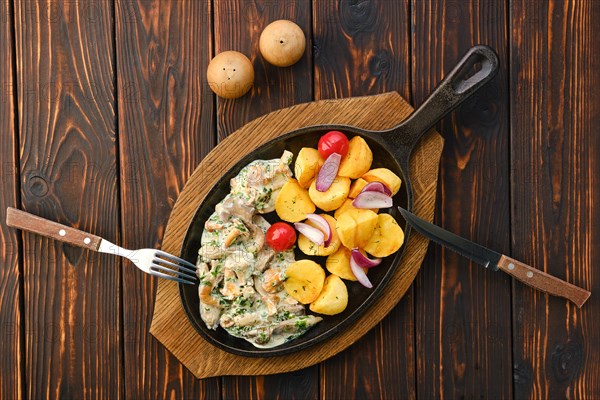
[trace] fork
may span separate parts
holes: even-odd
[[[60,224],[12,207],[7,207],[6,222],[8,226],[42,235],[50,238],[98,252],[113,254],[127,258],[141,270],[154,276],[186,284],[193,284],[196,277],[196,265],[161,250],[151,249],[127,250],[112,243],[102,238],[68,226]]]

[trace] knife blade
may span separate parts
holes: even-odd
[[[510,257],[487,248],[455,234],[420,218],[402,207],[398,207],[399,212],[416,231],[435,242],[481,265],[494,271],[500,269],[517,279],[534,288],[550,294],[568,299],[580,307],[585,303],[591,294],[590,292],[546,273]]]
[[[487,268],[491,266],[493,271],[498,271],[498,263],[503,255],[446,230],[438,226],[428,222],[418,217],[412,213],[400,207],[398,207],[401,214],[415,230],[437,243]]]

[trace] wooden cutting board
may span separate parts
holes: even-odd
[[[380,322],[396,305],[413,282],[426,253],[428,241],[415,232],[406,244],[406,252],[392,279],[385,288],[381,296],[361,318],[343,332],[320,344],[293,354],[269,358],[248,358],[227,353],[206,342],[189,323],[182,307],[176,283],[165,280],[159,280],[150,332],[198,378],[225,375],[259,375],[280,373],[301,369],[320,362],[346,349]],[[291,130],[310,125],[331,123],[354,125],[362,128],[378,130],[394,127],[412,112],[412,108],[396,91],[374,96],[333,100],[325,100],[298,105],[273,112],[250,122],[226,138],[203,160],[189,179],[175,204],[168,222],[162,246],[163,250],[175,254],[179,254],[188,225],[205,195],[225,172],[242,157],[264,143]],[[427,134],[417,146],[411,158],[410,171],[414,188],[414,213],[429,221],[433,220],[438,167],[444,141],[439,134],[433,131]]]

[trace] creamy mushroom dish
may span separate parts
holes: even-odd
[[[215,211],[205,223],[198,260],[200,311],[201,317],[209,329],[223,328],[231,335],[245,339],[257,347],[264,348],[275,347],[299,336],[323,319],[312,315],[306,315],[304,306],[287,294],[283,286],[286,267],[295,261],[293,250],[275,252],[265,244],[265,234],[270,225],[261,215],[274,211],[276,198],[283,185],[293,176],[289,166],[294,155],[286,150],[280,159],[254,161],[245,167],[230,182],[231,192],[215,207]]]

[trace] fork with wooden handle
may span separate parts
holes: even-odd
[[[15,208],[9,207],[7,211],[6,224],[11,227],[38,234],[67,243],[95,251],[121,256],[130,260],[141,270],[151,275],[187,284],[194,284],[196,277],[196,266],[187,261],[160,250],[152,249],[126,250],[102,238],[71,227],[54,222]]]

